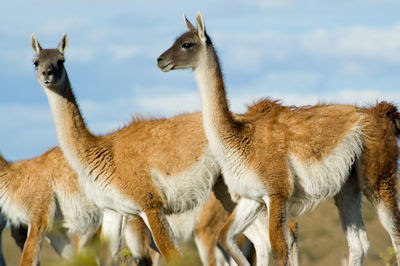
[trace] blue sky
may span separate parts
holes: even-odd
[[[244,112],[246,105],[263,96],[270,96],[292,105],[314,104],[323,101],[364,105],[379,100],[388,100],[400,105],[400,18],[398,14],[400,2],[393,0],[302,0],[258,0],[252,1],[224,0],[180,1],[176,0],[116,1],[17,1],[2,0],[0,12],[0,152],[9,160],[24,159],[39,155],[52,146],[57,145],[54,126],[45,94],[37,81],[32,63],[33,54],[30,44],[30,33],[35,33],[43,48],[55,48],[63,32],[68,33],[69,43],[66,53],[66,67],[75,93],[89,128],[95,133],[103,134],[128,123],[134,114],[142,114],[146,116],[171,116],[181,113],[201,110],[199,96],[191,71],[186,70],[163,73],[156,66],[156,59],[186,29],[181,16],[184,12],[193,22],[197,10],[201,10],[205,19],[206,27],[219,53],[227,87],[229,101],[233,112]]]

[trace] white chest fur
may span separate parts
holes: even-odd
[[[232,195],[236,194],[243,197],[259,201],[263,201],[263,197],[269,194],[265,186],[261,181],[259,176],[246,166],[244,159],[238,156],[235,152],[235,150],[231,150],[224,147],[224,146],[219,140],[215,133],[210,135],[213,136],[213,143],[215,143],[212,148],[216,158],[222,168],[223,176],[225,182],[228,187],[229,191]],[[211,140],[209,144],[211,146]]]
[[[241,196],[247,198],[259,201],[261,201],[264,196],[268,194],[266,188],[257,175],[244,164],[241,160],[237,158],[233,155],[229,155],[227,161],[226,157],[223,159],[221,159],[222,163],[223,174],[224,180],[228,187],[230,192]]]
[[[25,224],[30,224],[30,219],[28,213],[28,211],[24,205],[20,204],[18,200],[14,198],[12,198],[10,194],[4,191],[0,191],[0,206],[2,209],[2,211],[12,223],[16,225]]]
[[[111,184],[106,183],[102,182],[101,176],[95,181],[93,177],[97,173],[93,173],[93,176],[85,176],[79,178],[80,183],[83,188],[85,193],[89,200],[95,204],[101,209],[109,209],[125,215],[137,215],[141,210],[136,203],[120,192]]]
[[[75,232],[85,233],[91,229],[88,228],[98,228],[100,224],[102,215],[100,209],[91,202],[88,199],[83,191],[79,191],[76,193],[66,193],[61,189],[55,188],[56,197],[59,203],[58,205],[61,213],[62,217],[63,226],[69,229],[70,233]]]
[[[193,233],[199,217],[201,213],[203,206],[198,206],[191,210],[183,213],[177,214],[168,215],[167,218],[176,239],[179,243],[185,242],[191,238]]]
[[[203,204],[208,199],[209,193],[216,180],[220,172],[220,169],[216,161],[214,156],[211,155],[209,151],[206,151],[197,163],[186,171],[176,176],[170,176],[166,177],[154,170],[152,172],[153,181],[159,188],[167,203],[167,213],[181,213]]]
[[[309,162],[301,162],[292,154],[289,155],[288,162],[294,185],[294,193],[292,199],[293,206],[292,211],[300,213],[317,204],[325,198],[333,196],[338,193],[349,176],[351,169],[355,164],[356,160],[360,158],[362,151],[362,130],[359,126],[353,128],[336,148],[325,158],[319,162],[307,161]]]

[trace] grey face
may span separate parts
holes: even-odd
[[[58,49],[42,49],[34,34],[32,34],[31,39],[31,45],[35,53],[35,57],[33,61],[36,69],[37,75],[38,80],[43,87],[50,88],[56,88],[61,86],[65,82],[66,78],[66,72],[64,68],[64,53],[67,46],[67,37],[65,33],[64,33],[57,48]]]
[[[42,86],[49,87],[55,87],[60,85],[64,82],[65,76],[65,71],[63,63],[64,63],[64,56],[59,50],[55,49],[45,49],[40,51],[36,55],[33,61],[36,69],[37,75],[38,80]]]
[[[195,68],[202,50],[204,46],[198,35],[197,31],[190,31],[185,33],[177,39],[173,45],[158,58],[158,66],[162,71],[166,72],[174,69]]]
[[[211,42],[206,33],[203,18],[199,11],[196,18],[197,30],[187,19],[183,14],[184,21],[189,31],[180,36],[170,48],[161,55],[158,59],[158,66],[161,70],[165,72],[169,71],[173,69],[196,68],[207,45],[211,45]]]

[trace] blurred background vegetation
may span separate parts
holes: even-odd
[[[327,266],[340,265],[342,259],[347,253],[347,246],[345,238],[341,228],[336,208],[334,204],[333,200],[328,200],[317,207],[315,211],[302,215],[299,220],[299,251],[300,265],[322,265]],[[391,248],[391,242],[388,235],[381,225],[373,208],[368,202],[364,202],[363,207],[363,215],[371,247],[364,265],[368,266],[385,265],[395,265],[393,260],[394,254]],[[3,250],[8,265],[18,265],[21,253],[19,249],[11,238],[9,230],[5,230],[3,237]],[[173,264],[179,266],[188,265],[201,265],[194,243],[189,243],[181,248],[185,256]],[[45,240],[40,258],[41,258],[41,266],[67,265],[63,262]],[[82,256],[74,261],[74,265],[92,265],[89,258],[93,251],[88,251],[88,256]]]

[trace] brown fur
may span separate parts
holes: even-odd
[[[207,251],[208,265],[212,266],[216,265],[215,256],[215,249],[217,245],[219,235],[222,228],[229,215],[224,209],[222,205],[215,197],[212,192],[209,199],[204,206],[198,221],[196,225],[195,233],[197,238],[203,243],[203,246],[207,247]]]
[[[38,157],[28,160],[19,161],[6,164],[4,159],[0,160],[2,163],[0,169],[1,189],[9,195],[10,201],[20,204],[28,214],[29,228],[30,228],[22,254],[21,261],[21,265],[32,265],[38,255],[42,241],[45,235],[52,227],[55,220],[55,214],[53,210],[56,206],[57,196],[54,191],[56,190],[61,191],[66,194],[74,194],[80,191],[76,174],[71,169],[64,158],[61,151],[58,147],[50,150]],[[7,215],[12,218],[12,214],[4,213]]]
[[[370,113],[375,119],[368,120],[368,126],[366,132],[367,138],[364,139],[365,143],[365,150],[362,159],[362,166],[361,170],[364,177],[362,184],[363,192],[373,204],[377,204],[381,201],[389,208],[391,209],[396,221],[395,227],[400,229],[400,218],[397,203],[397,193],[396,189],[397,177],[397,166],[398,148],[396,135],[398,130],[392,121],[391,115],[387,116],[387,112],[383,117],[381,110],[387,110],[387,104],[385,103],[379,106],[378,104],[375,108],[366,109],[365,112]],[[398,117],[397,111],[395,114]]]
[[[396,107],[387,103],[380,103],[370,108],[358,108],[353,106],[339,105],[324,105],[283,111],[279,106],[277,111],[271,110],[267,116],[247,122],[237,134],[246,137],[246,145],[241,141],[225,142],[230,147],[239,147],[240,154],[248,155],[245,159],[250,168],[266,178],[262,180],[272,195],[277,195],[285,201],[290,198],[292,185],[287,172],[286,157],[289,152],[306,161],[312,160],[319,161],[326,157],[340,142],[352,126],[362,123],[364,133],[363,144],[364,148],[362,159],[363,193],[376,205],[381,201],[389,208],[394,216],[395,227],[400,229],[400,216],[397,204],[396,180],[398,148],[397,143],[398,129],[397,125],[398,115]],[[272,252],[275,260],[281,262],[286,261],[287,255],[285,243],[282,233],[285,216],[281,212],[283,205],[279,204],[282,200],[271,200],[270,223],[270,236],[272,249],[280,252]],[[258,149],[261,144],[264,149]],[[400,246],[400,240],[395,244]],[[252,136],[251,141],[247,139]],[[276,207],[272,202],[277,203]]]
[[[0,155],[0,167],[2,167],[2,168],[7,166],[8,164],[8,162],[3,158],[1,154]]]
[[[400,131],[400,114],[397,107],[392,104],[385,101],[384,101],[377,103],[369,108],[374,114],[382,119],[388,119],[392,122],[393,126],[393,128],[397,136],[398,137],[399,137]]]
[[[227,236],[229,229],[233,222],[235,216],[236,210],[235,208],[229,217],[226,221],[220,232],[219,237],[219,242],[225,250],[229,250],[229,247],[227,241],[226,243],[227,237],[225,236]],[[230,255],[232,256],[234,260],[237,260],[236,255],[234,253]]]
[[[206,140],[202,130],[201,113],[194,114],[184,114],[168,119],[149,120],[138,122],[134,122],[128,126],[109,135],[102,137],[105,141],[110,141],[114,151],[114,162],[120,162],[123,157],[128,158],[134,156],[133,153],[142,155],[138,158],[134,157],[136,162],[129,163],[129,167],[134,171],[140,169],[144,166],[150,167],[167,176],[174,176],[186,170],[196,163],[206,147]],[[125,147],[129,144],[136,149],[127,150]],[[166,161],[165,156],[168,156]]]
[[[289,262],[298,262],[298,223],[293,219],[289,219],[288,222],[289,230],[289,234],[291,234],[293,241],[291,245],[289,248],[290,253],[289,256]]]
[[[189,31],[180,36],[171,47],[158,58],[158,66],[164,71],[182,68],[192,68],[198,81],[203,109],[203,119],[206,136],[210,143],[210,148],[223,166],[235,173],[238,167],[242,166],[254,173],[265,188],[265,195],[269,200],[269,229],[273,256],[278,266],[288,263],[288,247],[284,235],[287,218],[286,209],[294,193],[295,184],[289,168],[290,167],[289,156],[293,155],[303,164],[315,164],[327,157],[355,127],[361,129],[362,147],[361,163],[362,179],[360,183],[367,198],[376,205],[382,202],[390,212],[397,232],[391,233],[396,250],[400,251],[400,216],[397,205],[396,177],[398,152],[397,139],[399,132],[399,116],[396,106],[383,102],[367,109],[349,105],[332,105],[322,104],[314,106],[297,108],[281,106],[279,103],[266,99],[249,108],[249,112],[239,120],[229,112],[222,74],[214,47],[206,33],[202,15],[197,15],[197,29],[188,26]],[[236,180],[229,179],[232,183],[227,185],[240,191],[235,185]],[[241,196],[250,198],[255,197],[243,191]],[[229,227],[233,220],[229,220],[223,231]],[[268,108],[258,108],[261,106],[268,106]],[[265,198],[257,198],[258,202]],[[191,24],[186,19],[186,25]],[[245,177],[239,175],[236,179]]]
[[[7,177],[9,178],[7,186],[7,191],[17,197],[14,199],[19,201],[30,210],[35,209],[33,205],[34,203],[31,196],[36,194],[36,197],[39,197],[38,202],[42,202],[46,201],[45,198],[53,197],[53,187],[57,187],[59,189],[63,189],[66,193],[71,194],[77,193],[80,189],[77,181],[77,177],[64,158],[60,149],[57,147],[46,152],[42,155],[29,160],[18,161],[10,164],[8,170]]]
[[[133,247],[140,256],[138,257],[134,257],[134,263],[136,263],[136,265],[152,265],[151,262],[151,258],[149,253],[150,239],[149,233],[147,227],[142,219],[138,217],[135,217],[128,221],[126,226],[131,228],[126,232],[126,234],[131,230],[133,231],[136,237],[135,242],[137,241],[135,247]],[[133,248],[129,246],[129,242],[127,240],[128,248]],[[134,256],[136,255],[135,253]]]
[[[120,130],[104,136],[93,136],[86,127],[74,97],[67,76],[64,83],[55,85],[45,83],[53,78],[51,74],[47,75],[47,68],[57,73],[66,73],[62,65],[57,63],[63,56],[62,51],[54,49],[44,54],[46,50],[36,49],[36,38],[32,37],[32,41],[36,55],[35,59],[39,81],[45,88],[46,93],[51,97],[56,97],[58,102],[57,108],[53,108],[53,114],[56,118],[56,127],[61,147],[69,162],[74,166],[73,158],[78,158],[79,163],[88,169],[85,174],[97,173],[94,179],[112,187],[135,203],[147,216],[156,244],[164,257],[169,258],[177,253],[175,246],[168,233],[165,229],[164,213],[168,211],[163,194],[153,182],[152,177],[152,169],[170,178],[189,169],[198,162],[208,145],[202,130],[201,113],[182,115],[169,119],[157,119],[142,121],[136,121]],[[62,76],[62,74],[57,74],[53,76]]]
[[[201,242],[202,247],[206,247],[206,255],[207,261],[206,265],[212,266],[216,265],[215,254],[215,250],[217,246],[218,238],[221,230],[225,222],[228,217],[228,212],[224,210],[222,205],[215,197],[213,193],[211,193],[209,198],[202,208],[202,210],[198,218],[193,234],[196,239]],[[153,251],[150,252],[152,259],[154,265],[158,265],[159,259],[158,254]],[[144,247],[148,249],[149,245],[146,241]],[[142,232],[145,233],[143,229],[139,229],[138,232]],[[139,222],[135,222],[139,225]]]
[[[97,182],[118,190],[119,195],[123,195],[139,206],[140,210],[146,214],[156,243],[161,253],[167,259],[177,253],[176,249],[171,238],[165,228],[164,215],[170,212],[166,205],[165,195],[158,188],[152,178],[152,171],[156,171],[168,178],[172,178],[190,169],[199,162],[207,147],[207,141],[204,135],[202,118],[200,113],[179,115],[169,119],[134,119],[132,123],[121,129],[103,136],[95,136],[87,129],[72,91],[65,69],[60,62],[64,60],[63,52],[59,49],[38,50],[34,47],[36,54],[35,59],[38,79],[48,96],[56,99],[57,103],[52,106],[53,115],[56,121],[56,127],[60,145],[69,163],[73,166],[78,161],[81,167],[86,167],[85,177],[95,174],[93,179]],[[62,77],[63,72],[66,78],[59,85],[57,77]],[[238,120],[246,119],[246,115],[239,115]],[[51,73],[56,73],[54,81]],[[123,213],[131,215],[137,215],[137,213]],[[64,36],[61,42],[67,42]],[[32,37],[35,44],[36,37]],[[79,173],[80,169],[74,169]],[[49,75],[47,70],[51,70]]]

